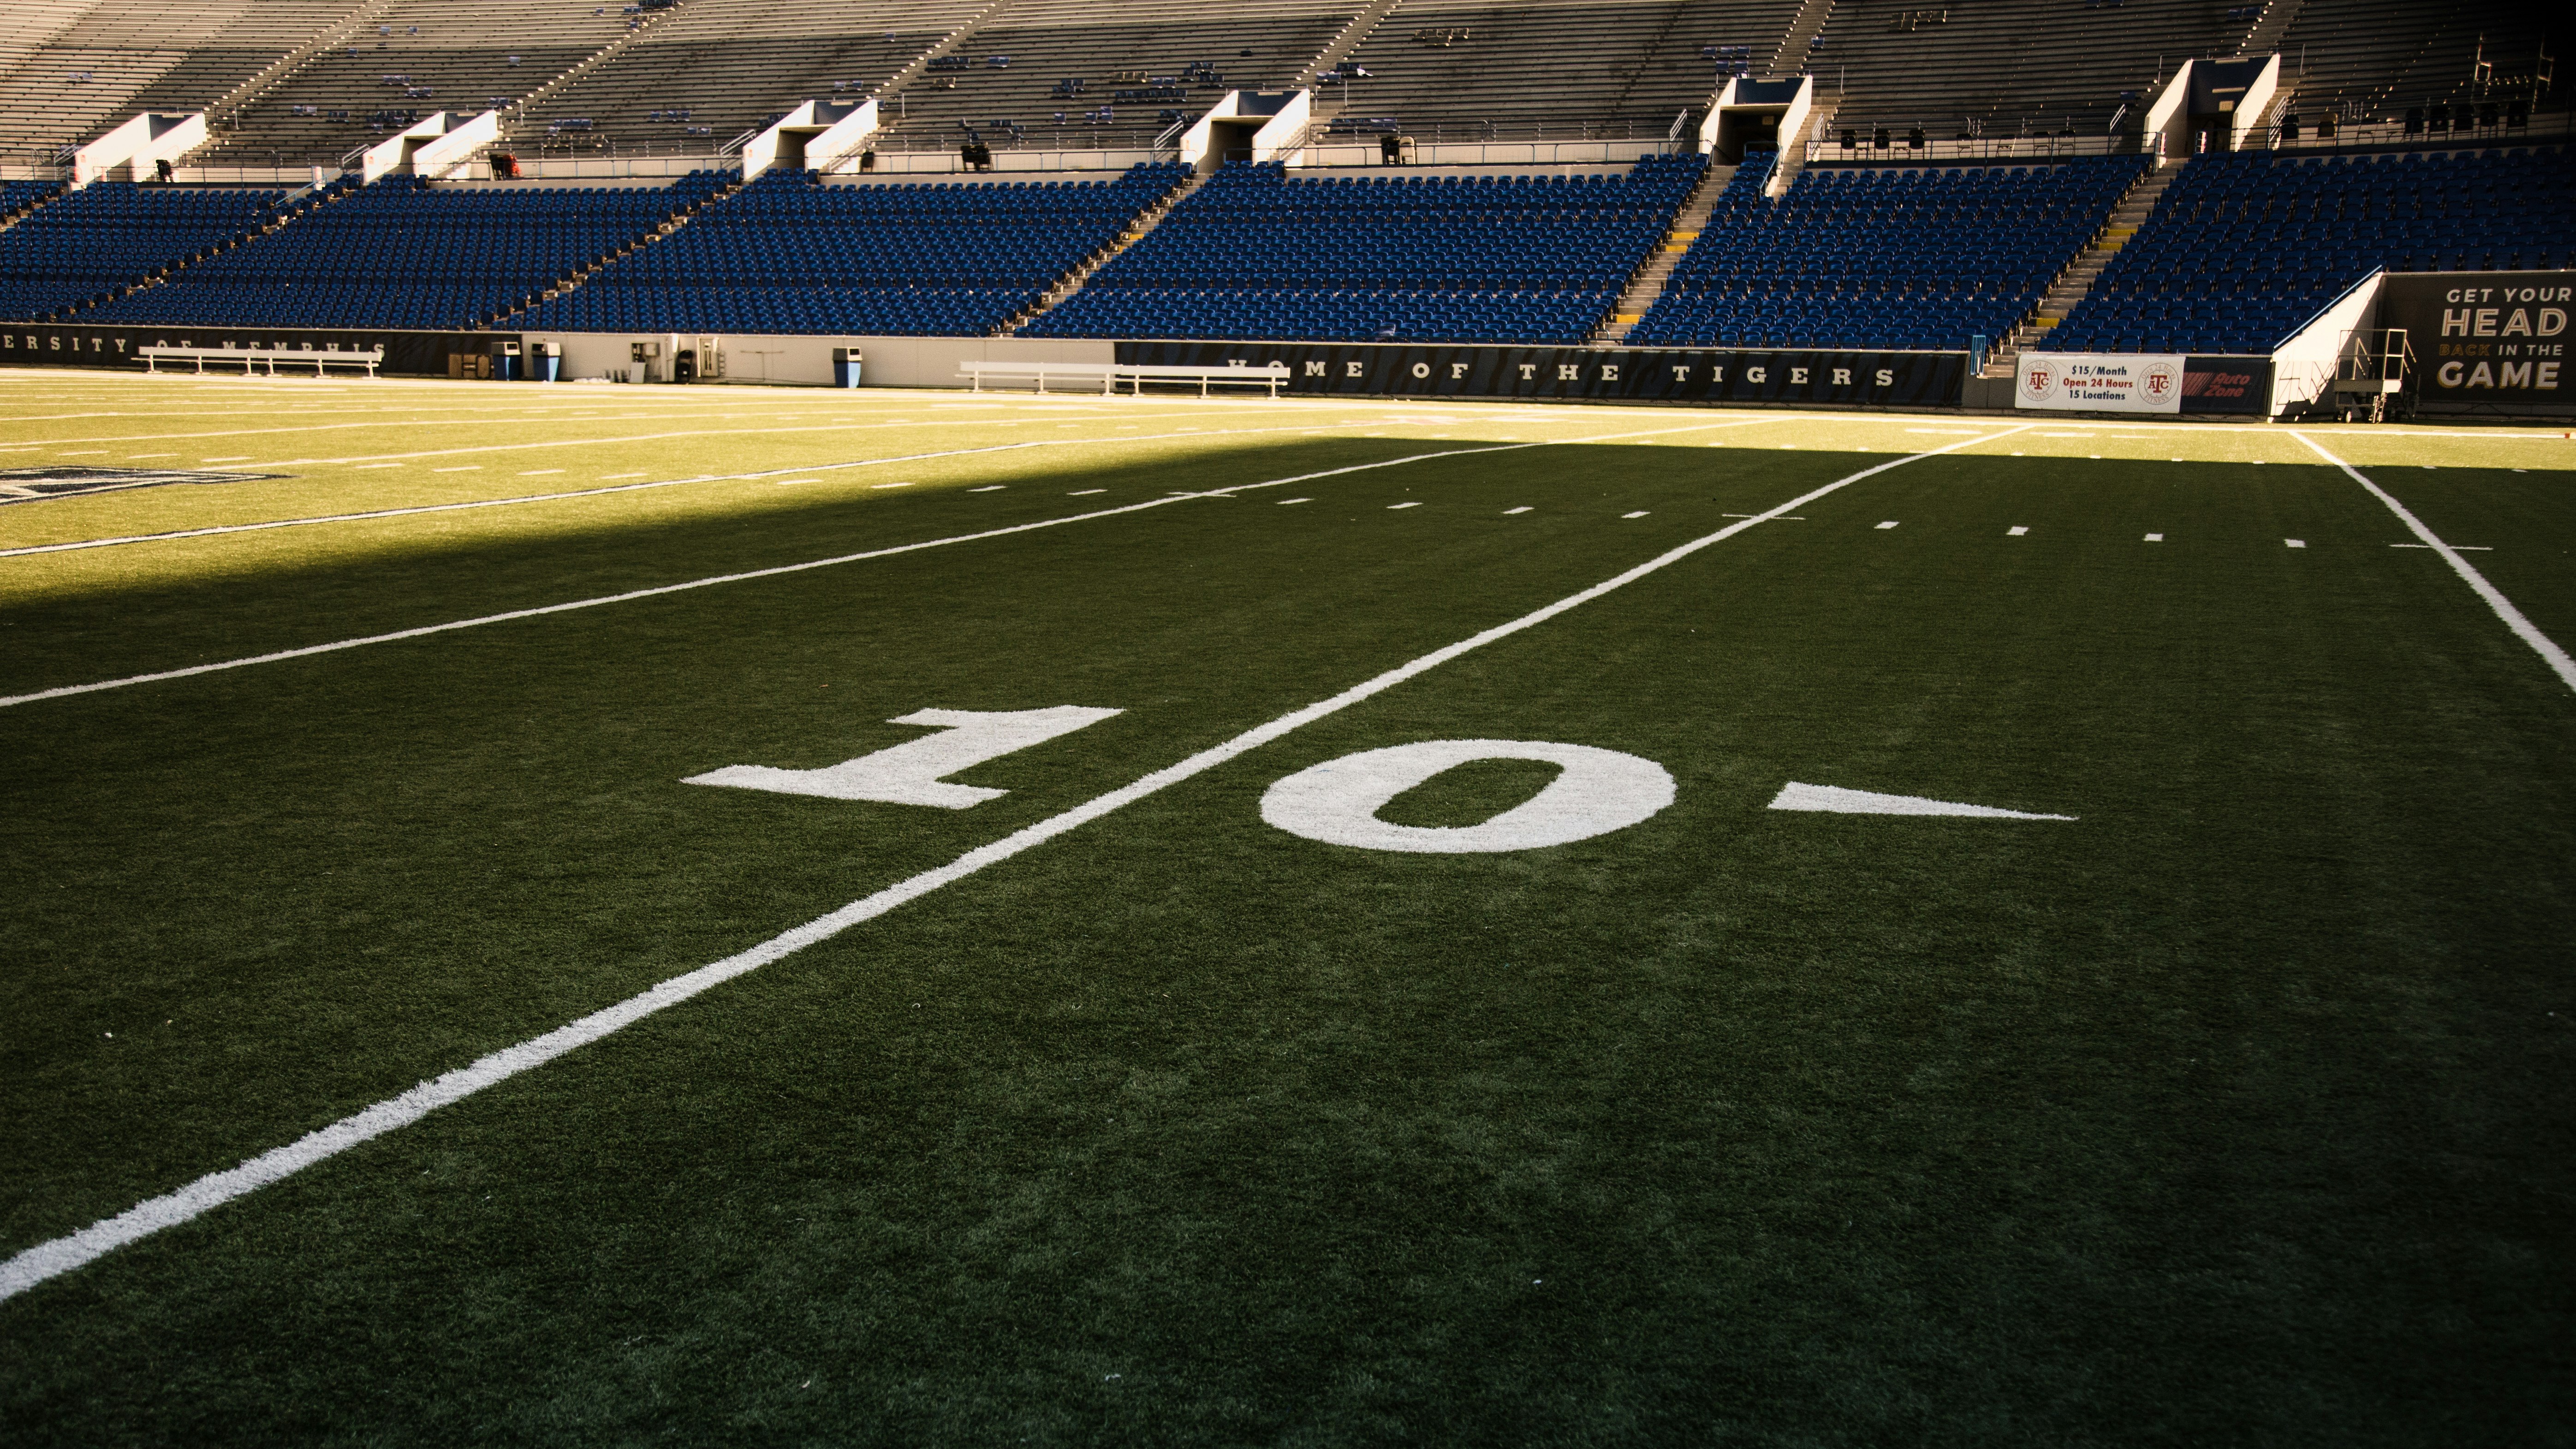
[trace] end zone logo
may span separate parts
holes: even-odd
[[[2153,402],[2161,402],[2176,395],[2177,368],[2173,363],[2158,362],[2149,366],[2145,371],[2142,381],[2143,396]]]
[[[2024,396],[2035,401],[2048,397],[2057,379],[2056,371],[2050,364],[2043,362],[2027,363],[2022,370],[2022,391]]]

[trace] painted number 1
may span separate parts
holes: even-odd
[[[940,732],[819,769],[795,770],[749,765],[729,766],[686,779],[685,783],[754,789],[827,798],[964,809],[1006,794],[1005,790],[946,782],[944,777],[1116,716],[1122,710],[1068,706],[997,712],[927,709],[889,721],[896,724],[940,727]]]

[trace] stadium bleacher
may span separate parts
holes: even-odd
[[[622,4],[528,3],[524,0],[399,0],[365,15],[361,23],[241,109],[236,121],[205,154],[219,161],[266,153],[292,158],[332,158],[437,111],[469,116],[509,104],[620,36],[644,17]]]
[[[1705,156],[1648,157],[1626,175],[1294,178],[1276,163],[1226,166],[1148,235],[1089,279],[1080,291],[1026,328],[1025,335],[1063,337],[1265,338],[1358,341],[1578,343],[1599,324],[1706,168]]]
[[[1854,0],[1836,5],[1803,64],[1840,96],[1832,125],[1867,136],[1880,126],[1902,131],[1921,125],[1935,139],[2057,134],[2102,136],[2116,114],[2124,131],[2134,131],[2159,84],[2187,57],[2232,55],[2251,29],[2252,17],[2231,19],[2223,7],[2200,0],[2126,0],[2105,6],[2081,0],[1993,0],[1973,6],[1928,3],[1924,0]]]
[[[2115,257],[2084,300],[2040,343],[2041,350],[2260,353],[2279,345],[2345,290],[2376,270],[2406,271],[2544,268],[2576,265],[2576,157],[2562,147],[2450,153],[2392,152],[2322,156],[2249,152],[2196,157],[2182,170],[2142,229]]]
[[[1318,96],[1351,117],[1391,119],[1420,139],[1661,138],[1680,109],[1704,106],[1721,81],[1719,51],[1746,46],[1767,60],[1799,8],[1795,0],[1683,0],[1679,3],[1508,4],[1487,0],[1408,0],[1384,16],[1344,61],[1341,72],[1366,71],[1365,77],[1322,85]]]
[[[636,245],[667,219],[685,214],[731,181],[730,173],[700,172],[660,187],[434,188],[414,177],[393,177],[330,199],[283,228],[99,309],[97,321],[346,328],[452,329],[474,326],[531,301],[555,282],[602,257]]]
[[[49,203],[0,233],[0,321],[43,321],[132,288],[162,269],[235,242],[272,221],[285,195],[284,191],[142,187],[126,182],[98,182]]]
[[[2542,70],[2547,28],[2543,8],[2518,6],[2450,7],[2425,5],[2418,0],[2307,0],[2283,33],[2278,44],[2284,59],[2285,110],[2302,113],[2311,129],[2319,116],[2331,112],[2350,122],[2404,123],[2408,109],[2469,98],[2493,103],[2547,92],[2547,84],[2532,85]],[[2481,63],[2491,67],[2486,80],[2479,80]]]
[[[1958,350],[1982,334],[2000,349],[2266,351],[2371,269],[2566,267],[2576,223],[2563,103],[2547,116],[2541,21],[2386,0],[2211,7],[2182,0],[2004,0],[1968,11],[1889,0],[1588,0],[1263,0],[1218,13],[1172,0],[900,0],[862,13],[828,0],[370,0],[31,0],[0,19],[0,149],[17,158],[0,201],[0,310],[10,317],[347,328],[460,327],[934,335]],[[1422,140],[1638,139],[1653,150],[1731,75],[1814,73],[1823,130],[1747,156],[1706,220],[1670,233],[1710,158],[1676,153],[1573,177],[1531,155],[1524,171],[1224,164],[1197,185],[1176,161],[1009,185],[772,173],[746,189],[722,152],[802,101],[883,98],[886,149],[949,150],[972,132],[992,146],[1133,154],[1228,91],[1312,85],[1317,130],[1393,127]],[[301,177],[423,115],[503,109],[501,149],[657,160],[611,187],[342,179],[284,211],[285,189],[215,189],[218,176]],[[2228,55],[2252,41],[2281,48],[2281,93],[2250,134],[2300,149],[2203,155],[2131,191],[2152,163],[2138,125],[2156,82],[2185,57]],[[105,182],[64,194],[60,154],[143,109],[178,113],[224,100],[215,141],[182,161],[177,185]],[[1933,138],[2048,134],[2053,157],[1903,159],[1916,126]],[[2318,145],[2315,116],[2380,128],[2348,153]]]
[[[0,43],[0,150],[21,161],[49,155],[62,146],[85,141],[140,111],[186,113],[206,108],[255,73],[351,15],[360,0],[99,0],[93,3],[22,2],[9,7],[17,24],[33,26],[22,56],[12,59]]]
[[[985,7],[964,0],[894,0],[860,9],[832,0],[690,0],[616,54],[514,120],[512,143],[534,151],[550,140],[579,138],[586,146],[634,154],[709,153],[808,99],[863,100]],[[561,130],[567,122],[584,123],[579,131]]]
[[[1018,0],[979,27],[940,67],[919,72],[881,104],[895,133],[943,146],[972,128],[991,145],[1142,145],[1183,114],[1194,117],[1229,91],[1283,88],[1362,7],[1363,0],[1261,0],[1217,10],[1190,0],[1142,0],[1106,9],[1093,0]]]
[[[1652,308],[1626,339],[1630,345],[1964,350],[1976,335],[1999,338],[2029,314],[2056,275],[2100,228],[2116,200],[2148,169],[2149,158],[2134,155],[2078,158],[2049,166],[1811,167],[1776,201],[1761,194],[1774,153],[1757,153],[1739,170]]]
[[[532,330],[614,330],[977,336],[991,333],[1036,304],[1050,287],[1116,240],[1122,226],[1184,182],[1186,168],[1165,162],[1134,167],[1113,181],[825,184],[814,172],[773,171],[715,205],[666,240],[624,259],[563,296],[541,302],[513,324]]]

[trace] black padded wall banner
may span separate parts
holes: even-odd
[[[1120,364],[1203,367],[1288,365],[1292,393],[1446,396],[1932,406],[1959,404],[1967,357],[1959,353],[1532,348],[1458,345],[1178,342],[1121,342],[1115,353]]]
[[[2192,356],[2187,358],[2182,383],[2179,411],[2186,414],[2201,413],[2267,415],[2275,366],[2268,357],[2230,356]]]
[[[382,372],[405,375],[452,377],[450,356],[489,357],[495,343],[520,341],[517,333],[368,332],[178,326],[92,326],[73,324],[0,323],[0,364],[95,367],[140,370],[145,366],[136,349],[148,346],[245,347],[282,350],[276,366],[282,374],[313,370],[295,368],[291,354],[365,351],[381,346],[386,352]],[[161,361],[157,370],[194,372],[197,364],[187,361]],[[241,364],[208,361],[206,372],[237,371]],[[331,376],[347,376],[347,368],[332,368]],[[269,366],[263,361],[257,370],[264,375]]]
[[[2386,276],[2378,302],[2378,328],[2405,328],[2412,353],[2417,407],[2430,411],[2492,412],[2505,415],[2576,412],[2576,377],[2568,376],[2569,321],[2576,312],[2576,270],[2464,273],[2403,273]]]

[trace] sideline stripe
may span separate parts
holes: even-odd
[[[0,1300],[6,1300],[164,1228],[172,1227],[597,1040],[725,982],[760,968],[1211,769],[1486,645],[1549,621],[1759,524],[1884,471],[2021,430],[2017,428],[1882,462],[1667,551],[1601,583],[1393,668],[1341,693],[1270,721],[1137,780],[768,939],[740,953],[660,983],[621,1002],[437,1077],[225,1171],[216,1172],[68,1235],[35,1245],[0,1263]]]
[[[766,578],[1120,515],[1191,499],[1227,497],[1235,493],[1435,459],[1749,425],[1745,422],[1723,422],[1637,432],[1427,453],[1218,489],[1174,494],[1140,503],[909,544],[647,588],[181,668],[0,697],[0,708],[153,682],[181,678],[665,595],[723,584]],[[1061,446],[1081,440],[1051,440],[1009,445],[1005,448]],[[779,469],[737,477],[758,478],[811,470]],[[847,469],[898,460],[870,460],[833,466]]]
[[[2541,631],[2450,545],[2446,544],[2396,499],[2348,463],[2326,450],[2304,432],[2292,430],[2291,435],[2360,484],[2397,516],[2428,547],[2437,552],[2515,634],[2531,647],[2571,690],[2576,690],[2576,660]]]

